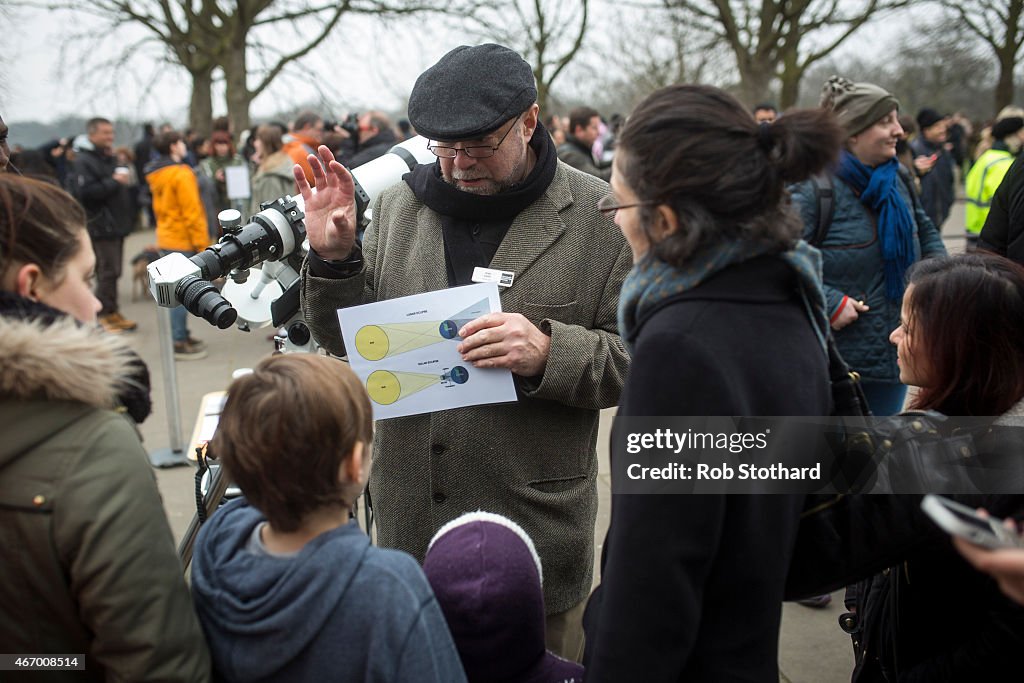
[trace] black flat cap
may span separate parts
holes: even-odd
[[[531,67],[519,54],[508,48],[494,43],[475,46],[461,46],[451,51],[418,77],[411,94],[408,109],[408,119],[419,134],[432,140],[451,141],[478,139],[494,131],[507,121],[516,117],[536,101],[537,91]]]
[[[1018,117],[1008,117],[998,121],[991,127],[991,134],[993,138],[1001,140],[1010,135],[1016,133],[1024,127],[1024,118]]]

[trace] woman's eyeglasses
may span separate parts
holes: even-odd
[[[652,206],[660,204],[661,202],[649,200],[626,204],[618,204],[613,194],[608,194],[601,198],[597,204],[597,208],[601,213],[610,218],[614,217],[616,210],[644,206]]]

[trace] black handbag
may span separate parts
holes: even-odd
[[[873,485],[875,465],[873,459],[877,449],[870,422],[872,415],[861,384],[860,375],[850,369],[837,348],[834,338],[830,333],[827,346],[833,406],[831,414],[837,420],[834,428],[828,431],[826,440],[834,455],[832,460],[833,468],[828,478],[841,490],[857,492]],[[810,498],[808,508],[817,507],[822,501],[820,495]]]

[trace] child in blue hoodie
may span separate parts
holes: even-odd
[[[366,482],[373,417],[366,391],[354,373],[340,361],[317,355],[294,354],[269,357],[258,364],[253,373],[233,381],[211,447],[227,473],[246,496],[219,509],[201,530],[196,543],[192,569],[192,587],[196,609],[211,649],[216,674],[225,681],[417,681],[460,682],[466,679],[442,613],[419,565],[406,553],[376,548],[351,518],[350,510]]]

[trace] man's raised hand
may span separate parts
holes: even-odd
[[[356,206],[354,194],[354,182],[349,172],[337,161],[328,147],[321,145],[318,150],[320,156],[309,154],[308,160],[312,170],[316,190],[314,194],[300,165],[294,165],[293,170],[296,186],[304,201],[306,232],[311,248],[322,258],[332,260],[343,260],[351,254],[355,243],[356,223]]]

